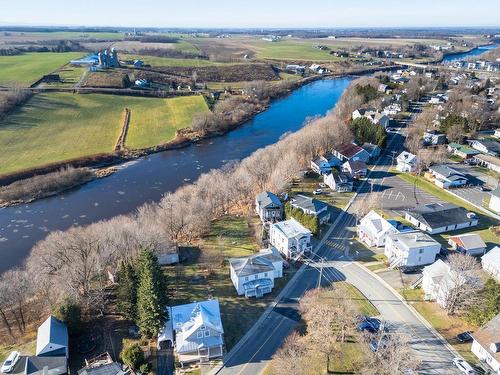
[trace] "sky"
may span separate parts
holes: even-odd
[[[421,0],[417,1],[403,0],[226,0],[0,0],[0,25],[126,26],[135,27],[178,27],[263,28],[268,27],[285,28],[386,27],[436,27],[459,26],[500,26],[500,0]]]

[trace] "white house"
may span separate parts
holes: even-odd
[[[274,279],[279,278],[283,276],[283,260],[279,253],[275,248],[262,250],[258,253],[248,257],[240,258],[233,258],[229,259],[230,271],[230,276],[238,295],[245,295],[245,297],[254,297],[258,298],[266,294],[271,292],[274,286]]]
[[[390,118],[385,114],[379,111],[372,108],[367,109],[358,109],[353,112],[352,115],[353,120],[356,120],[358,118],[366,118],[372,122],[373,124],[377,124],[385,128],[389,126]]]
[[[292,198],[290,203],[292,207],[301,210],[304,214],[316,216],[318,219],[319,224],[324,224],[330,221],[330,216],[331,216],[328,204],[316,199],[312,198],[299,194]]]
[[[446,143],[447,139],[446,135],[436,130],[426,130],[423,136],[424,144],[429,145],[441,145]]]
[[[495,129],[494,133],[494,137],[498,139],[500,139],[500,127],[499,129]]]
[[[169,308],[169,319],[160,333],[158,339],[158,347],[168,343],[171,345],[175,343],[174,348],[182,368],[187,363],[199,362],[200,363],[205,363],[215,358],[219,358],[223,356],[224,339],[223,338],[224,332],[221,319],[219,304],[218,299],[212,299],[193,303],[175,306]]]
[[[482,256],[481,259],[482,268],[498,281],[500,282],[500,246],[496,246]]]
[[[473,333],[472,332],[473,342],[471,348],[472,353],[483,363],[490,367],[495,374],[500,374],[500,314],[497,314],[494,318],[487,323],[480,329]]]
[[[39,328],[37,332],[36,351],[36,356],[51,356],[49,357],[63,356],[68,357],[68,333],[67,326],[62,322],[53,316],[49,316]]]
[[[341,161],[331,153],[327,153],[325,154],[316,156],[311,162],[311,169],[318,174],[323,175],[330,173],[335,166],[339,166],[341,163]]]
[[[496,213],[500,213],[500,184],[498,187],[490,192],[490,197],[489,206],[488,204],[489,209]]]
[[[337,192],[351,192],[353,189],[353,181],[350,175],[343,173],[331,173],[324,176],[324,183],[328,186],[333,190]]]
[[[488,154],[494,156],[498,156],[500,153],[500,143],[494,140],[473,140],[469,141],[471,147],[485,154]]]
[[[478,234],[473,233],[461,234],[463,235],[450,236],[448,242],[454,250],[473,256],[483,255],[486,249],[486,245],[482,239]]]
[[[262,192],[256,196],[256,200],[255,203],[256,207],[256,211],[260,218],[263,223],[269,222],[280,221],[283,217],[283,204],[278,197],[274,194],[270,192]]]
[[[438,253],[440,252],[441,245],[430,236],[428,234],[418,231],[411,231],[413,232],[393,233],[389,234],[386,240],[384,253],[390,261],[392,267],[403,266],[412,267],[430,264],[434,262]]]
[[[443,308],[447,302],[445,301],[448,283],[445,281],[451,271],[449,265],[439,259],[432,264],[423,268],[422,277],[422,289],[424,292],[424,298],[427,300],[435,300]]]
[[[335,149],[333,151],[334,156],[335,156],[343,162],[348,160],[368,162],[370,158],[370,154],[365,150],[359,146],[353,143],[346,143],[340,145]]]
[[[397,157],[396,160],[397,164],[396,169],[401,172],[410,172],[410,173],[415,171],[417,166],[417,159],[416,155],[413,154],[406,151],[402,151]]]
[[[311,239],[312,232],[306,228],[294,219],[293,218],[289,220],[275,223],[270,226],[270,244],[273,246],[288,259],[298,259],[301,255],[312,252]]]
[[[442,188],[446,188],[463,186],[468,183],[468,178],[462,173],[456,170],[445,164],[435,165],[429,168],[429,174],[433,177],[434,183],[438,186]]]
[[[474,156],[474,159],[478,164],[496,172],[500,173],[500,158],[490,155],[485,155],[482,154]]]
[[[388,234],[399,233],[394,224],[384,218],[376,212],[372,210],[366,216],[361,219],[357,229],[358,239],[362,242],[371,247],[383,247],[385,244]]]
[[[405,219],[417,228],[431,234],[436,234],[475,226],[478,224],[478,220],[475,214],[453,204],[442,204],[437,203],[426,205],[420,208],[409,210],[405,213]]]
[[[361,178],[366,177],[368,169],[366,163],[362,161],[347,160],[342,166],[342,171],[346,173],[349,173],[351,177],[358,179]]]

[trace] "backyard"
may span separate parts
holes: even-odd
[[[19,55],[9,56],[0,56],[0,86],[28,86],[39,79],[44,75],[51,73],[60,67],[66,64],[71,60],[81,57],[84,54],[80,52],[66,52],[62,53],[42,52],[28,53]]]

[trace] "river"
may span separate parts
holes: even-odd
[[[201,173],[220,167],[231,160],[243,159],[258,149],[274,143],[286,132],[295,131],[301,128],[308,117],[324,114],[334,106],[353,78],[338,78],[313,82],[296,90],[286,97],[273,101],[268,109],[243,125],[224,136],[213,138],[180,150],[172,150],[150,155],[120,166],[118,171],[109,177],[93,181],[80,187],[53,197],[44,199],[28,204],[0,209],[0,273],[12,267],[22,264],[35,243],[46,236],[48,232],[55,230],[64,230],[73,225],[83,225],[131,212],[145,202],[158,201],[165,192],[173,191],[182,185],[196,180]]]
[[[450,54],[445,56],[442,61],[443,63],[447,63],[455,61],[461,60],[472,57],[479,56],[484,53],[488,51],[497,47],[498,47],[498,44],[493,44],[491,45],[480,46],[476,48],[475,48],[468,52]]]

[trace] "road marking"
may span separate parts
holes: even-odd
[[[260,351],[270,339],[274,333],[279,327],[283,322],[285,319],[285,317],[283,317],[279,323],[273,330],[263,344],[261,345],[250,359],[237,374],[238,375],[240,375]]]

